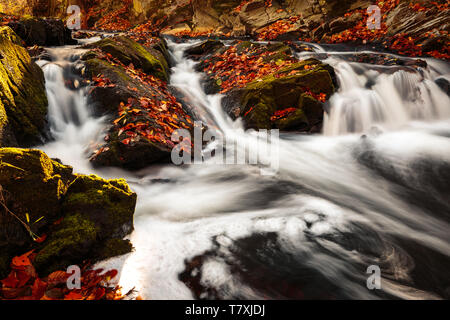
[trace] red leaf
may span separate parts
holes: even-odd
[[[3,285],[3,287],[12,288],[17,288],[19,281],[16,277],[16,271],[15,273],[14,271],[10,273],[8,277],[0,281]]]

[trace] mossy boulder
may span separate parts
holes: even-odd
[[[81,58],[86,68],[83,76],[89,79],[100,76],[109,80],[111,85],[103,86],[93,86],[89,91],[89,101],[98,115],[106,115],[111,119],[123,118],[123,115],[118,115],[120,103],[126,105],[130,104],[135,110],[141,108],[141,99],[147,99],[157,103],[177,100],[172,94],[167,84],[168,74],[167,48],[164,40],[158,41],[150,47],[144,47],[132,40],[122,37],[115,37],[110,39],[105,39],[85,47],[92,50],[86,52]],[[105,139],[106,143],[93,152],[90,162],[95,166],[112,166],[135,170],[157,163],[170,161],[171,152],[172,148],[163,140],[153,141],[141,136],[131,143],[123,143],[125,132],[119,128],[132,123],[146,126],[149,132],[162,127],[156,117],[146,112],[139,112],[135,114],[127,113],[121,122],[112,122]],[[145,73],[153,75],[157,78],[148,81],[147,77],[140,77],[123,66],[111,63],[102,53],[94,49],[100,49],[121,61],[125,66],[132,62],[135,68],[140,68]],[[188,125],[187,119],[192,115],[180,104],[180,109],[176,112],[177,120]],[[152,59],[146,59],[147,55],[157,58],[158,63],[155,70],[155,64],[150,63]],[[128,47],[127,43],[131,43],[134,48]]]
[[[249,83],[246,87],[232,91],[223,101],[224,106],[231,116],[235,118],[241,116],[247,128],[262,129],[269,129],[276,128],[284,130],[290,130],[309,131],[322,122],[323,112],[321,100],[329,98],[335,92],[334,73],[332,68],[313,58],[290,65],[262,79]],[[276,117],[277,112],[289,109],[298,109],[294,112],[291,112],[284,117]]]
[[[51,159],[40,150],[33,150],[14,148],[0,148],[0,184],[14,196],[15,200],[23,204],[26,209],[32,222],[42,217],[48,220],[52,220],[60,216],[61,212],[60,205],[63,198],[67,190],[68,185],[73,178],[72,168],[68,166],[64,166]]]
[[[49,18],[24,17],[20,20],[11,22],[8,24],[25,42],[27,46],[32,46],[36,45],[41,46],[53,46],[72,45],[77,44],[77,41],[72,39],[71,30],[67,28],[62,20]]]
[[[109,79],[114,85],[113,87],[93,87],[90,91],[89,97],[90,103],[94,106],[94,110],[97,115],[107,115],[111,117],[117,117],[119,103],[122,102],[126,103],[131,99],[138,102],[141,97],[153,98],[161,95],[161,91],[155,91],[156,88],[150,88],[137,79],[131,77],[122,66],[115,66],[104,60],[99,58],[96,52],[92,51],[85,54],[82,58],[86,66],[86,71],[85,75],[89,78],[99,75]],[[145,140],[140,141],[132,145],[123,145],[117,131],[112,127],[108,135],[108,143],[103,152],[92,157],[92,164],[96,166],[108,166],[122,167],[133,170],[142,168],[152,163],[164,161],[164,159],[170,159],[170,154],[171,150],[164,145]],[[154,121],[142,113],[140,120],[146,123]],[[161,96],[161,100],[168,99]]]
[[[124,180],[104,180],[94,175],[88,176],[78,175],[70,185],[62,203],[63,220],[59,228],[49,236],[43,247],[38,251],[35,262],[37,268],[46,273],[63,268],[74,263],[80,263],[86,259],[96,260],[126,253],[131,251],[130,241],[121,239],[133,231],[133,214],[136,203],[136,194],[132,192]]]
[[[0,145],[5,146],[15,146],[18,144],[22,146],[29,146],[41,142],[41,137],[45,135],[47,128],[47,122],[46,117],[48,105],[45,88],[45,81],[43,73],[39,66],[32,61],[27,51],[22,45],[22,41],[14,32],[10,27],[0,27]]]
[[[133,215],[136,202],[136,194],[132,192],[124,180],[106,180],[93,175],[89,176],[73,174],[72,168],[49,158],[46,154],[39,150],[10,148],[0,148],[0,171],[1,201],[8,209],[7,211],[4,206],[0,207],[0,277],[6,273],[11,257],[32,249],[37,253],[35,263],[38,271],[44,274],[75,264],[80,264],[87,259],[95,261],[130,252],[132,247],[128,240],[122,238],[133,231]],[[49,237],[40,244],[32,240],[45,234]]]
[[[130,98],[137,98],[144,95],[146,90],[138,80],[134,79],[127,73],[123,67],[117,65],[115,66],[104,60],[99,58],[97,53],[91,51],[82,56],[82,58],[86,67],[84,76],[90,79],[100,75],[108,79],[115,85],[114,87],[104,86],[105,87],[93,86],[88,96],[90,104],[93,106],[94,112],[97,116],[106,115],[104,114],[111,115],[117,113],[118,108],[118,104],[120,101],[125,102]],[[132,88],[136,88],[136,90],[132,90]]]
[[[148,89],[138,80],[130,76],[122,66],[117,65],[113,65],[106,60],[99,57],[99,52],[92,50],[85,53],[81,58],[86,67],[83,76],[89,79],[100,75],[110,80],[115,85],[112,87],[93,87],[89,95],[89,100],[93,104],[96,115],[111,114],[117,113],[118,102],[127,102],[129,98],[138,99],[141,97],[149,95]],[[140,68],[145,72],[154,76],[164,81],[168,80],[169,74],[168,51],[164,40],[162,40],[150,48],[145,48],[133,40],[120,36],[122,37],[107,38],[83,47],[89,49],[100,49],[104,52],[110,54],[127,66],[132,63],[135,68]]]
[[[86,45],[85,48],[100,48],[103,52],[111,54],[125,65],[133,64],[134,67],[142,69],[145,73],[150,74],[164,81],[168,81],[169,75],[168,76],[169,68],[168,63],[165,58],[163,52],[152,48],[146,48],[133,40],[123,36],[119,36],[112,38],[106,38],[92,44]],[[160,45],[159,49],[163,50],[164,46]]]

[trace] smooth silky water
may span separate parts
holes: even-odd
[[[144,299],[239,298],[322,298],[326,299],[435,298],[449,297],[450,278],[447,273],[450,266],[450,99],[433,81],[438,77],[449,77],[449,64],[431,60],[427,69],[416,71],[385,67],[381,70],[372,65],[345,61],[342,52],[329,52],[325,61],[336,69],[340,90],[330,99],[322,135],[281,134],[279,142],[279,172],[275,175],[264,176],[257,165],[222,165],[206,164],[181,167],[170,165],[153,166],[134,173],[112,168],[94,169],[88,162],[89,150],[103,139],[108,119],[94,117],[86,98],[86,89],[67,89],[66,79],[77,80],[71,70],[82,66],[77,61],[83,51],[75,47],[49,48],[53,61],[37,61],[44,71],[49,102],[49,119],[54,140],[39,147],[52,157],[59,158],[79,173],[94,173],[106,178],[125,178],[138,196],[133,232],[129,237],[135,248],[133,253],[99,263],[99,267],[119,269],[120,283],[125,291],[134,287]],[[221,108],[221,95],[206,95],[201,86],[202,74],[194,72],[195,62],[184,58],[184,51],[197,41],[180,44],[168,41],[174,63],[171,85],[180,90],[199,118],[237,144],[237,148],[250,148],[255,138],[255,132],[244,132],[241,120],[233,122]],[[376,264],[382,268],[382,290],[368,291],[366,268]],[[193,293],[180,279],[196,278],[203,292]],[[203,262],[200,267],[187,273],[185,263],[195,257]],[[322,47],[316,45],[313,53],[297,54],[301,58],[326,53]]]

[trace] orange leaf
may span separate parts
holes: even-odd
[[[47,287],[47,283],[37,278],[34,283],[32,287],[32,295],[33,299],[37,300],[42,298],[44,295]]]
[[[52,273],[47,277],[47,281],[49,285],[55,285],[59,284],[64,283],[66,282],[69,276],[66,272],[62,271],[56,271]]]
[[[74,291],[71,291],[71,292],[65,295],[64,300],[83,300],[84,298],[82,294],[81,296],[81,294]]]
[[[16,273],[14,271],[10,273],[8,277],[0,281],[3,285],[3,287],[12,288],[17,288],[19,281],[16,277]]]
[[[27,266],[31,265],[31,260],[30,262],[29,257],[33,252],[35,250],[31,250],[33,251],[28,252],[23,255],[16,257],[13,258],[12,263],[12,267],[20,267]]]

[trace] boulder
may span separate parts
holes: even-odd
[[[36,265],[40,273],[46,274],[73,264],[79,264],[88,259],[96,261],[131,251],[131,243],[121,239],[133,230],[133,215],[136,202],[136,195],[129,188],[124,180],[105,180],[98,177],[73,174],[72,168],[49,158],[46,154],[39,150],[10,148],[0,148],[0,200],[2,204],[0,208],[0,276],[5,275],[11,257],[22,253],[27,250],[34,249],[36,254]],[[45,234],[49,237],[44,241],[34,241]]]
[[[273,74],[250,83],[243,88],[233,90],[223,100],[224,107],[232,118],[242,117],[246,128],[261,129],[268,129],[277,128],[283,130],[309,131],[316,130],[323,120],[323,114],[322,101],[329,98],[335,92],[334,71],[330,66],[326,65],[315,59],[309,59],[286,67]]]
[[[45,88],[45,81],[43,73],[40,67],[32,61],[28,52],[22,45],[22,41],[14,32],[10,27],[0,27],[0,145],[5,146],[16,146],[18,142],[22,146],[30,146],[40,142],[42,136],[45,136],[47,128],[47,122],[46,118],[48,103]]]
[[[76,175],[75,180],[70,184],[62,202],[63,220],[56,230],[52,232],[38,252],[35,259],[35,264],[38,270],[43,270],[43,274],[62,269],[72,264],[88,259],[98,260],[127,253],[132,249],[131,242],[122,239],[133,231],[133,215],[136,202],[136,194],[132,192],[124,180],[104,180],[94,175],[88,176]]]
[[[65,26],[63,21],[57,19],[43,18],[27,17],[17,21],[13,21],[8,24],[25,42],[27,46],[31,46],[35,45],[42,46],[53,46],[72,45],[77,44],[77,41],[72,39],[71,30]]]
[[[168,73],[167,49],[164,41],[157,42],[151,47],[144,47],[132,40],[122,37],[114,37],[90,45],[86,47],[93,49],[82,56],[86,69],[84,76],[90,79],[101,76],[109,80],[110,85],[102,86],[93,86],[89,92],[89,98],[97,114],[105,114],[112,118],[122,120],[111,124],[106,139],[106,143],[92,155],[91,162],[96,166],[113,166],[122,167],[133,170],[142,168],[154,163],[170,161],[172,146],[170,142],[170,136],[166,135],[168,126],[172,130],[179,127],[191,127],[192,122],[188,113],[170,92],[167,85]],[[130,134],[134,136],[134,132],[122,128],[127,126],[133,129],[137,127],[142,128],[141,132],[145,131],[146,137],[139,134],[131,141],[127,140]],[[160,111],[152,115],[141,103],[160,105]],[[124,109],[125,105],[135,111],[124,114],[119,114],[120,103]],[[120,61],[120,65],[104,59],[104,54],[109,54],[112,58]],[[137,70],[133,71],[127,70],[126,66],[131,63]],[[149,139],[149,135],[159,135],[154,139]],[[165,128],[163,133],[160,128]]]
[[[221,41],[213,40],[206,40],[190,48],[185,51],[185,56],[186,56],[191,59],[195,60],[199,60],[202,58],[206,55],[214,53],[219,49],[224,47],[224,45]]]
[[[133,64],[135,68],[140,68],[146,73],[153,75],[162,80],[167,81],[169,77],[169,68],[168,63],[164,56],[164,52],[159,51],[164,49],[166,44],[159,44],[153,48],[145,48],[135,41],[123,36],[119,36],[112,38],[106,38],[95,43],[84,46],[84,48],[89,49],[97,48],[115,57],[125,65]]]

